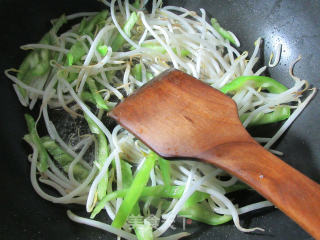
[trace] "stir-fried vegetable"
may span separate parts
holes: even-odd
[[[240,45],[235,35],[220,26],[216,19],[211,19],[211,25],[205,21],[206,13],[201,9],[201,16],[184,8],[172,6],[160,7],[161,1],[153,1],[153,9],[149,14],[145,9],[145,1],[125,2],[112,0],[108,5],[110,9],[95,13],[82,13],[61,17],[53,23],[53,28],[36,44],[24,45],[24,49],[33,49],[22,63],[15,77],[9,70],[4,73],[12,80],[19,99],[23,105],[33,108],[38,100],[42,100],[39,115],[44,121],[48,136],[39,137],[35,120],[29,114],[25,115],[29,133],[23,138],[33,147],[31,178],[32,184],[41,197],[53,202],[67,204],[73,203],[85,205],[91,219],[81,218],[68,211],[68,216],[75,221],[97,227],[128,239],[146,239],[156,239],[168,230],[176,216],[193,219],[211,225],[218,225],[233,220],[236,227],[242,231],[253,231],[258,228],[244,229],[239,225],[239,214],[272,205],[266,201],[238,208],[237,199],[230,201],[228,193],[249,188],[234,177],[213,166],[184,159],[170,162],[155,154],[126,130],[110,121],[106,115],[117,103],[166,69],[174,67],[190,74],[229,95],[236,102],[240,119],[245,127],[287,121],[272,138],[256,137],[268,149],[289,126],[312,98],[314,91],[301,102],[300,98],[308,83],[294,76],[293,85],[288,88],[274,79],[261,75],[267,67],[254,70],[260,42],[260,37],[249,60],[247,51],[241,54],[230,44]],[[50,119],[58,111],[85,121],[85,126],[70,127],[71,136],[63,136],[61,126],[67,125]],[[67,20],[75,20],[81,16],[78,23],[65,32],[57,32]],[[105,214],[114,221],[111,226],[94,220],[99,215]],[[60,196],[46,194],[38,181],[55,189]],[[188,233],[173,234],[169,239],[178,239]],[[82,135],[80,129],[87,128],[86,134]]]
[[[126,194],[122,203],[112,224],[112,226],[116,227],[117,228],[121,228],[130,214],[134,206],[137,202],[144,188],[148,181],[150,172],[154,165],[158,157],[155,153],[151,152],[147,157],[144,163],[132,182],[131,186]]]
[[[107,140],[105,136],[99,127],[86,115],[85,114],[85,119],[87,120],[89,127],[92,133],[96,135],[98,139],[98,151],[97,158],[95,164],[98,165],[98,168],[101,169],[105,162],[107,158],[109,153]],[[97,188],[97,196],[99,200],[104,199],[102,198],[106,195],[108,184],[108,174],[106,173],[100,181]]]
[[[36,129],[36,124],[32,116],[28,114],[25,114],[25,118],[29,132],[32,143],[35,144],[35,145],[39,151],[39,157],[38,168],[40,172],[45,172],[48,168],[48,161],[49,157],[47,152],[42,143]]]
[[[50,137],[46,136],[41,138],[42,143],[45,148],[57,163],[63,168],[64,172],[68,173],[70,166],[74,159],[71,155],[66,152],[54,141],[50,138]],[[80,163],[76,163],[74,167],[73,168],[73,173],[76,179],[82,182],[83,180],[87,178],[89,173],[87,169]]]

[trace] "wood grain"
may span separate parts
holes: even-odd
[[[170,70],[161,74],[117,106],[109,115],[115,119],[124,127],[135,135],[158,154],[165,157],[192,157],[215,165],[229,172],[248,184],[273,203],[314,237],[320,240],[320,185],[310,179],[291,167],[256,143],[243,127],[239,119],[236,105],[232,99],[189,75],[177,70]]]

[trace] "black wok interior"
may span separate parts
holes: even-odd
[[[27,130],[23,118],[23,112],[29,111],[19,104],[10,82],[3,74],[4,69],[12,67],[18,67],[26,53],[19,49],[20,45],[37,41],[50,27],[49,19],[55,18],[64,13],[68,14],[80,11],[94,11],[102,9],[103,5],[96,1],[77,0],[69,1],[57,0],[53,1],[43,0],[0,0],[0,26],[1,31],[0,46],[0,72],[1,140],[0,205],[1,209],[0,226],[0,239],[84,239],[88,240],[99,239],[115,239],[115,237],[100,230],[71,222],[66,215],[67,206],[61,205],[57,205],[42,199],[34,192],[29,179],[30,166],[27,160],[30,149],[21,139]],[[260,64],[267,63],[272,49],[278,42],[284,45],[280,64],[276,67],[268,70],[267,74],[279,80],[287,86],[292,84],[288,71],[290,65],[301,53],[302,59],[295,68],[295,74],[307,80],[315,87],[319,88],[320,38],[320,1],[294,0],[244,1],[195,0],[191,1],[184,0],[180,1],[166,1],[166,4],[183,6],[190,9],[196,10],[202,7],[207,11],[209,17],[214,17],[218,19],[221,25],[235,33],[241,42],[241,49],[252,53],[254,41],[260,36],[264,38],[264,54]],[[320,100],[319,93],[307,108],[277,144],[277,149],[286,153],[282,158],[288,163],[316,181],[320,183],[320,142],[319,109]],[[208,226],[201,224],[195,224],[190,229],[195,234],[185,239],[236,239],[240,240],[263,239],[312,239],[309,235],[278,210],[270,208],[241,216],[241,224],[245,227],[252,227],[257,226],[265,229],[265,233],[241,233],[230,223],[215,227]],[[243,193],[237,194],[241,201],[248,201],[255,195]],[[276,126],[270,126],[265,129],[257,129],[251,130],[257,135],[262,132],[272,130]],[[85,215],[81,207],[75,206],[68,206],[77,213]]]

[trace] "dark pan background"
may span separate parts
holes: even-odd
[[[0,0],[0,67],[1,142],[0,147],[1,169],[0,176],[1,190],[0,205],[1,209],[0,226],[0,239],[68,239],[90,240],[97,239],[115,239],[108,234],[96,229],[71,222],[66,217],[66,206],[53,204],[42,199],[34,192],[29,179],[29,164],[26,158],[30,150],[21,140],[26,131],[23,115],[26,110],[18,102],[9,80],[4,77],[3,70],[12,67],[17,67],[26,54],[19,49],[20,45],[37,41],[50,28],[49,19],[55,18],[64,12],[69,14],[80,11],[92,11],[101,9],[102,5],[95,1],[84,0],[70,1],[57,0],[53,1],[35,0],[22,1],[14,0]],[[280,64],[267,73],[290,87],[291,81],[288,72],[289,65],[301,54],[303,58],[297,65],[295,69],[296,75],[308,80],[315,87],[319,88],[320,38],[320,1],[297,0],[293,1],[288,0],[248,1],[241,0],[233,1],[204,1],[168,1],[169,4],[181,5],[194,10],[202,6],[208,13],[209,17],[216,17],[222,25],[236,34],[241,42],[241,50],[248,49],[252,53],[254,41],[260,36],[264,38],[264,55],[260,64],[266,63],[273,47],[279,42],[283,44],[283,52]],[[285,152],[284,160],[316,181],[320,182],[319,172],[320,168],[319,104],[320,100],[319,93],[308,107],[280,141],[277,146],[278,150]],[[189,239],[237,239],[241,240],[262,239],[313,239],[278,210],[268,209],[245,215],[241,217],[241,224],[246,227],[260,226],[266,229],[265,233],[255,233],[247,234],[239,232],[231,223],[221,226],[213,227],[197,224],[191,229],[196,232]],[[256,129],[252,131],[257,135],[266,130]],[[69,206],[78,213],[83,214],[78,207]],[[239,198],[246,200],[247,196],[244,192]],[[267,131],[271,131],[275,126],[270,126]]]

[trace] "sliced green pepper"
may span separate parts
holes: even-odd
[[[271,93],[275,93],[279,94],[287,90],[287,87],[275,80],[269,77],[263,76],[240,76],[224,86],[219,90],[226,94],[235,92],[248,85],[253,86],[251,87],[265,89]],[[272,123],[280,121],[287,119],[290,115],[290,108],[287,106],[277,106],[274,111],[266,114],[261,113],[255,116],[251,121],[248,126],[260,125],[265,124]],[[248,117],[250,113],[244,113],[240,118],[243,123]]]
[[[121,228],[130,214],[134,206],[138,201],[139,198],[149,179],[149,176],[151,171],[154,166],[155,163],[159,157],[158,155],[152,152],[150,153],[149,153],[144,163],[139,170],[134,178],[134,179],[120,207],[112,224],[112,226],[117,228]]]
[[[129,18],[124,25],[123,28],[124,33],[129,37],[131,37],[131,31],[138,19],[138,16],[136,12],[132,12]],[[115,52],[119,50],[123,45],[125,43],[125,39],[123,37],[119,32],[116,37],[113,41],[111,45],[113,52]]]
[[[70,166],[74,159],[72,156],[67,153],[53,140],[49,137],[45,136],[41,138],[41,141],[46,150],[48,151],[53,158],[53,159],[57,161],[64,171],[64,172],[68,173],[69,169]],[[87,169],[79,162],[74,165],[73,172],[75,179],[81,182],[85,179],[86,179],[89,173],[88,169]]]
[[[132,170],[131,171],[132,166],[127,162],[123,160],[120,160],[122,175],[122,187],[125,189],[131,188],[130,187],[133,181],[133,177]],[[140,214],[140,208],[138,204],[137,202],[133,208],[132,213],[135,216]]]
[[[267,124],[282,121],[290,117],[291,112],[290,111],[290,107],[286,106],[277,106],[274,110],[273,112],[268,113],[264,114],[262,113],[255,115],[248,125],[249,126],[254,126]],[[243,113],[240,118],[241,122],[243,122],[248,118],[249,114],[250,113]]]
[[[67,55],[67,65],[70,66],[74,63],[78,62],[86,53],[86,50],[83,45],[84,43],[82,41],[78,40],[72,46]]]
[[[137,79],[138,81],[142,81],[142,66],[141,64],[137,64],[132,68],[131,72],[132,70],[132,74],[136,80]],[[151,80],[153,77],[152,73],[148,72],[146,72],[146,76],[147,80]]]
[[[97,48],[98,52],[103,56],[107,56],[106,55],[108,51],[108,46],[106,45],[99,45]]]
[[[102,11],[88,20],[84,18],[81,22],[79,27],[78,32],[81,35],[88,35],[92,37],[94,36],[94,31],[96,31],[98,25],[99,28],[99,25],[104,25],[104,21],[107,17],[108,15],[108,11],[104,10],[106,11]]]
[[[41,77],[45,75],[49,71],[50,67],[50,51],[47,49],[35,49],[27,55],[20,66],[18,71],[17,78],[23,82],[28,85],[37,77]],[[57,32],[63,24],[67,22],[65,15],[62,15],[59,19],[55,21],[51,30],[43,36],[39,43],[42,44],[50,44],[54,46],[56,39],[51,36]],[[23,97],[26,97],[26,90],[18,86],[19,90]]]
[[[141,46],[142,47],[151,49],[155,51],[163,54],[167,53],[166,49],[163,46],[156,42],[145,42],[147,43],[142,43]],[[180,55],[181,57],[185,57],[191,54],[192,53],[188,50],[183,48],[183,49],[180,50]],[[176,54],[178,54],[178,52],[176,48],[172,48],[173,52]],[[131,46],[130,50],[134,50],[136,48],[132,47]]]
[[[98,155],[96,161],[99,169],[101,169],[103,166],[109,154],[109,149],[107,140],[104,134],[101,129],[97,126],[95,122],[85,114],[84,116],[89,126],[91,132],[97,136],[98,140]],[[103,177],[98,184],[97,188],[97,192],[98,200],[100,200],[104,198],[106,194],[107,190],[108,182],[108,173],[106,173]]]
[[[288,90],[287,87],[275,80],[269,77],[263,76],[240,76],[223,86],[220,90],[222,92],[226,94],[231,92],[231,93],[239,90],[244,87],[248,85],[252,86],[255,88],[260,88],[265,89],[271,93],[281,93],[287,90]]]
[[[233,219],[231,215],[220,215],[213,213],[213,211],[203,205],[199,204],[194,204],[194,205],[184,208],[177,214],[180,216],[188,218],[194,220],[211,225],[219,225],[227,222]]]
[[[184,191],[185,187],[183,186],[173,186],[157,185],[159,186],[149,187],[145,187],[142,191],[140,195],[140,196],[143,200],[144,197],[163,198],[174,198],[176,199],[181,197]],[[124,197],[128,194],[129,190],[130,189],[121,189],[123,190],[115,191],[107,195],[100,201],[99,202],[94,209],[91,215],[91,218],[93,218],[103,209],[107,202],[117,198],[120,197]],[[202,201],[210,196],[206,193],[200,192],[194,192],[187,201],[186,206],[189,206],[195,203]]]
[[[211,18],[211,23],[214,29],[225,39],[229,40],[232,44],[236,45],[236,41],[233,37],[228,31],[221,27],[217,20],[215,18]]]
[[[86,82],[92,95],[92,97],[94,100],[96,104],[99,109],[103,109],[108,111],[109,109],[101,95],[99,93],[96,85],[94,80],[93,79],[89,77],[90,78],[87,78]]]
[[[162,178],[164,182],[165,187],[166,186],[171,185],[170,167],[170,165],[169,161],[162,158],[159,158],[158,161],[161,173]]]
[[[36,124],[32,116],[28,114],[25,114],[25,118],[27,125],[29,133],[31,137],[32,142],[34,143],[37,148],[39,152],[39,159],[40,159],[37,166],[39,171],[41,172],[45,172],[48,168],[48,162],[49,156],[45,148],[41,142],[41,141],[36,129]]]

